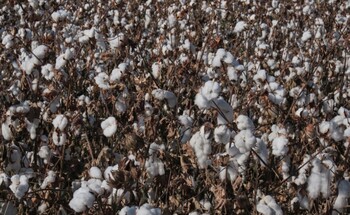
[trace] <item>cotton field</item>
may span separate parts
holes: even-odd
[[[19,1],[9,0],[0,2],[0,109],[1,113],[0,154],[0,214],[109,214],[132,215],[189,214],[261,214],[265,215],[296,214],[349,214],[350,187],[350,0],[320,0],[261,1],[255,0],[76,0],[33,0]]]

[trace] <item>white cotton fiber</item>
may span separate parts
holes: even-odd
[[[288,150],[288,145],[287,147],[288,141],[288,139],[282,136],[275,138],[272,142],[272,154],[276,156],[283,156],[287,154]]]
[[[95,196],[90,192],[89,188],[85,187],[82,187],[80,188],[74,192],[73,197],[73,199],[69,202],[69,206],[76,212],[79,213],[84,212],[87,208],[91,208],[92,207],[95,200]]]
[[[102,173],[100,169],[98,167],[94,166],[90,168],[89,172],[89,176],[92,178],[102,179]]]
[[[68,123],[68,119],[63,115],[62,114],[58,114],[55,118],[52,123],[54,127],[54,128],[58,128],[60,131],[64,131],[64,130],[66,127]]]
[[[101,123],[101,128],[103,129],[103,133],[106,137],[110,137],[116,132],[117,128],[116,119],[113,117],[108,117],[107,119],[102,122]]]

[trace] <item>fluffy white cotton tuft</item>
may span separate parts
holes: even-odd
[[[247,116],[243,115],[239,115],[236,120],[237,126],[238,129],[240,130],[244,130],[248,129],[250,130],[254,130],[254,125],[251,119]]]
[[[174,93],[166,90],[158,89],[156,89],[152,91],[152,95],[157,99],[159,100],[163,100],[166,99],[168,104],[170,108],[174,108],[176,106],[177,102],[177,98]]]
[[[338,184],[338,195],[335,201],[332,209],[337,211],[333,211],[332,215],[336,215],[340,213],[344,213],[344,210],[348,204],[348,199],[350,195],[350,185],[349,181],[345,180],[341,180]]]
[[[102,173],[100,169],[98,167],[94,166],[90,168],[89,172],[89,176],[92,178],[102,179]]]
[[[111,137],[116,132],[117,128],[116,119],[113,117],[108,117],[107,119],[102,122],[101,123],[101,127],[103,130],[103,134],[107,137]]]
[[[58,128],[60,131],[64,131],[64,130],[66,127],[68,123],[68,119],[63,115],[62,114],[58,114],[55,118],[52,123],[54,127],[54,128]]]
[[[272,154],[276,156],[283,156],[287,154],[288,150],[289,150],[287,145],[288,143],[288,139],[282,136],[275,138],[272,142]]]
[[[89,188],[85,187],[80,187],[79,189],[75,191],[73,195],[73,199],[69,202],[69,206],[76,212],[79,213],[84,212],[87,208],[91,208],[92,207],[95,200],[95,196],[90,192]]]
[[[227,144],[230,140],[232,131],[225,125],[221,125],[217,127],[216,127],[214,131],[214,138],[217,143]]]
[[[43,183],[42,183],[40,188],[43,189],[44,189],[50,184],[55,182],[56,177],[56,173],[54,171],[50,170],[48,173],[47,177],[44,179]]]
[[[235,145],[238,149],[239,149],[240,153],[245,153],[250,151],[252,147],[254,147],[256,143],[256,139],[251,130],[242,130],[236,135],[234,139]]]

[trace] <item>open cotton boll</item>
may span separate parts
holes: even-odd
[[[238,81],[238,72],[234,67],[230,66],[228,66],[227,69],[227,75],[229,80],[232,81]]]
[[[41,73],[46,80],[51,80],[54,76],[54,72],[53,68],[54,69],[52,64],[47,64],[41,67]]]
[[[104,190],[101,185],[102,185],[102,181],[100,179],[92,178],[87,181],[87,187],[94,193],[98,195],[102,195],[104,191]]]
[[[289,150],[287,144],[288,146],[288,139],[282,136],[275,138],[272,142],[272,154],[276,156],[283,156],[287,154],[288,150]]]
[[[11,181],[12,183],[9,187],[14,194],[17,199],[21,199],[25,194],[28,191],[29,187],[28,180],[27,176],[23,175],[19,176],[20,175],[15,175],[11,177]]]
[[[257,205],[256,208],[256,210],[260,213],[264,215],[274,215],[274,211],[267,205],[266,204],[263,200],[260,200]]]
[[[111,73],[109,78],[111,82],[119,81],[121,78],[123,74],[123,71],[118,68],[114,68],[116,69],[113,69]]]
[[[137,207],[135,206],[130,206],[132,207],[126,206],[125,206],[119,211],[118,215],[136,215],[136,213]]]
[[[211,152],[211,142],[205,133],[204,135],[202,131],[199,131],[195,133],[190,140],[190,144],[193,149],[194,149],[197,159],[199,166],[199,168],[203,169],[207,167],[209,165],[210,161],[208,158],[208,156]],[[202,125],[201,130],[203,130],[204,126],[203,127]]]
[[[265,141],[261,140],[263,139],[257,138],[256,137],[257,142],[256,144],[256,148],[255,150],[258,154],[260,158],[259,159],[260,164],[263,165],[264,165],[263,161],[266,163],[264,164],[268,164],[269,151],[268,151]]]
[[[200,92],[207,100],[211,100],[219,97],[219,95],[221,91],[221,87],[219,83],[214,81],[210,81],[212,80],[205,82],[204,86],[201,88]]]
[[[238,21],[235,26],[233,32],[238,33],[242,32],[246,27],[247,26],[246,22],[242,21]]]
[[[163,100],[166,99],[168,104],[170,108],[174,108],[176,106],[177,102],[177,98],[174,93],[171,92],[166,90],[158,89],[156,89],[152,91],[152,95],[157,99],[159,100]]]
[[[66,127],[68,123],[68,119],[63,115],[62,114],[58,114],[52,122],[52,123],[54,127],[54,128],[58,128],[60,131],[64,131],[64,130]]]
[[[56,58],[55,67],[56,70],[59,70],[64,67],[67,63],[67,62],[64,57],[65,57],[65,54],[62,54],[60,55]]]
[[[138,210],[137,208],[136,214],[139,215],[161,215],[161,209],[159,208],[155,208],[149,204],[145,203],[147,204],[143,204]]]
[[[230,164],[229,165],[224,167],[220,166],[220,170],[219,177],[221,181],[225,181],[227,179],[231,181],[231,182],[235,181],[239,173],[234,163],[235,162],[230,162]]]
[[[40,60],[45,58],[47,53],[49,49],[46,45],[40,45],[33,50],[33,55],[34,53],[35,57],[39,58]]]
[[[55,131],[54,131],[52,136],[54,144],[58,146],[60,146],[64,145],[67,139],[67,136],[65,132],[61,132],[59,133]]]
[[[112,171],[117,171],[118,169],[118,164],[114,166],[108,166],[105,170],[103,175],[105,180],[108,182],[110,182],[116,179],[112,176]]]
[[[158,79],[160,75],[161,67],[162,69],[162,64],[158,63],[159,62],[154,62],[152,65],[152,74],[154,78]]]
[[[195,103],[199,108],[200,109],[207,109],[211,107],[210,102],[203,94],[199,92],[199,93],[196,94],[195,99]]]
[[[310,31],[307,31],[303,32],[303,34],[301,39],[304,43],[305,42],[311,38],[312,36]]]
[[[13,138],[13,134],[10,128],[11,120],[12,119],[8,117],[6,121],[2,123],[1,130],[2,128],[2,135],[4,138],[4,139],[9,141],[10,140]]]
[[[152,142],[149,148],[148,154],[151,155],[152,155],[156,152],[160,150],[165,150],[165,148],[164,144],[160,144],[160,145],[155,143],[154,141],[153,144]]]
[[[220,125],[231,123],[233,120],[233,110],[232,106],[221,97],[218,98],[213,100],[212,104],[211,105],[214,109],[218,109],[217,124]]]
[[[3,185],[7,187],[9,186],[9,179],[10,179],[8,175],[6,173],[2,172],[0,174],[0,186]]]
[[[231,137],[231,133],[232,133],[230,129],[225,125],[221,125],[217,127],[216,127],[214,131],[214,140],[218,143],[226,144],[229,143]]]
[[[152,177],[154,177],[158,175],[163,175],[165,174],[164,165],[162,161],[158,158],[154,158],[150,157],[150,158],[146,160],[145,165],[146,170],[148,174]]]
[[[123,44],[125,39],[125,35],[123,33],[119,33],[119,34],[112,38],[109,38],[108,40],[111,48],[114,49],[121,47]]]
[[[46,145],[42,146],[41,146],[39,151],[38,152],[38,156],[43,159],[44,159],[44,163],[47,164],[48,164],[49,161],[51,157],[51,153],[50,148]]]
[[[250,130],[254,130],[254,124],[251,119],[247,116],[243,115],[239,115],[236,120],[237,126],[238,129],[240,130],[244,130],[248,129]]]
[[[101,128],[103,129],[103,133],[106,137],[110,137],[116,132],[117,128],[116,119],[113,117],[109,117],[101,123]]]
[[[272,214],[279,215],[283,215],[283,212],[281,208],[276,202],[274,198],[273,198],[269,195],[268,195],[264,197],[264,200],[267,206],[268,206],[275,212]]]
[[[345,180],[341,180],[338,184],[338,195],[335,201],[333,206],[333,210],[332,215],[336,215],[340,213],[344,213],[344,209],[347,207],[348,203],[348,199],[350,195],[350,185],[349,181]]]
[[[90,168],[89,172],[89,176],[92,178],[102,179],[102,173],[100,169],[98,167],[94,166]]]
[[[14,44],[14,37],[10,34],[8,34],[2,38],[2,43],[5,47],[7,49],[11,48]]]
[[[41,189],[45,189],[46,188],[48,184],[54,183],[56,178],[56,173],[54,171],[50,170],[48,173],[48,175],[44,180],[40,187]]]
[[[94,76],[95,81],[99,88],[106,90],[110,88],[109,82],[110,78],[105,72],[100,72],[95,78]]]
[[[315,158],[312,163],[313,165],[313,167],[311,171],[311,174],[308,179],[308,185],[307,190],[310,198],[312,199],[316,199],[319,195],[321,191],[322,183],[322,177],[321,173],[322,169],[321,162],[318,158]]]
[[[239,150],[241,153],[245,153],[250,151],[252,147],[256,144],[256,139],[253,134],[251,130],[242,130],[235,136],[234,141],[235,145]]]
[[[87,208],[91,208],[92,207],[95,200],[95,196],[91,193],[90,192],[89,188],[85,187],[80,187],[79,189],[75,191],[73,195],[73,199],[69,202],[69,206],[76,212],[79,213],[84,212]]]

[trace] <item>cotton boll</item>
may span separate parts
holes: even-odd
[[[44,163],[47,164],[48,164],[48,161],[49,163],[51,157],[51,153],[50,148],[46,145],[42,146],[41,146],[39,151],[38,152],[38,156],[43,159],[44,159]]]
[[[112,38],[108,39],[110,46],[112,49],[116,49],[120,47],[124,44],[125,39],[125,35],[123,33],[119,33],[118,35]]]
[[[28,190],[29,189],[28,178],[24,175],[18,176],[20,175],[15,175],[11,177],[11,181],[12,183],[9,187],[14,194],[17,199],[21,199],[25,194]]]
[[[253,146],[254,148],[255,142],[256,144],[256,139],[251,131],[252,130],[242,130],[236,135],[234,139],[235,141],[235,145],[239,150],[241,153],[245,153],[250,151]]]
[[[89,188],[85,187],[82,187],[80,188],[74,192],[73,197],[73,199],[69,202],[69,206],[76,212],[79,213],[84,212],[87,208],[91,208],[92,207],[95,200],[95,196],[91,193],[90,192]]]
[[[158,79],[160,75],[160,73],[162,66],[160,63],[156,62],[152,64],[152,74],[154,78]]]
[[[37,47],[33,50],[33,53],[35,56],[36,57],[40,59],[40,60],[45,58],[47,53],[49,49],[46,45],[41,45]]]
[[[118,215],[136,215],[137,207],[135,206],[130,206],[132,207],[126,206],[125,206],[119,211]]]
[[[114,104],[116,110],[120,113],[124,113],[127,109],[127,107],[124,100],[121,98],[117,98],[119,99],[115,102],[115,106]]]
[[[235,26],[233,32],[238,33],[242,32],[246,27],[247,26],[246,22],[242,21],[238,21]]]
[[[197,159],[199,166],[199,168],[203,169],[207,167],[209,165],[210,161],[208,158],[208,156],[211,152],[211,144],[209,139],[208,138],[207,134],[203,132],[204,128],[204,126],[202,126],[200,131],[196,132],[192,137],[190,140],[190,144],[193,149],[194,149]]]
[[[87,181],[87,187],[94,193],[98,195],[102,195],[104,191],[104,189],[100,186],[102,185],[102,181],[100,179],[92,178]]]
[[[66,54],[63,54],[59,55],[56,59],[55,65],[55,69],[58,70],[62,69],[67,63],[67,62],[64,57],[65,55]]]
[[[43,202],[38,208],[38,213],[41,214],[45,213],[45,212],[48,208],[48,204],[45,202]]]
[[[56,178],[56,173],[54,171],[50,170],[48,173],[48,175],[44,180],[40,187],[41,189],[45,189],[46,188],[48,184],[54,183]]]
[[[219,95],[221,91],[220,83],[212,81],[207,81],[201,89],[201,93],[207,100],[211,100],[217,98]]]
[[[239,115],[236,120],[237,126],[238,129],[241,130],[245,130],[247,129],[254,130],[254,124],[251,119],[247,116],[243,115]]]
[[[6,118],[8,119],[4,122],[3,122],[1,127],[2,131],[2,135],[4,138],[4,139],[9,141],[10,140],[13,138],[13,134],[10,128],[10,118]]]
[[[53,141],[55,145],[60,146],[64,145],[67,139],[67,136],[65,132],[57,133],[59,132],[54,131],[53,134],[52,139],[53,137]]]
[[[348,199],[350,195],[350,185],[349,181],[345,180],[341,180],[338,184],[338,195],[335,201],[333,206],[333,210],[337,210],[332,212],[333,215],[337,215],[339,211],[339,213],[344,213],[344,210],[348,204]]]
[[[221,125],[221,126],[216,127],[214,131],[214,138],[217,143],[227,144],[230,140],[231,136],[231,132],[229,128],[225,125]]]
[[[313,167],[311,173],[311,174],[308,179],[308,185],[307,189],[309,196],[311,199],[315,199],[319,196],[321,189],[322,184],[321,173],[321,169],[322,169],[320,160],[316,158],[312,163],[313,163]]]
[[[265,215],[274,215],[274,211],[268,206],[266,204],[263,200],[260,200],[256,207],[257,211],[262,214]]]
[[[110,88],[109,82],[110,78],[105,72],[102,72],[100,73],[94,78],[96,83],[97,84],[99,88],[106,90]],[[113,74],[113,70],[111,75],[112,76]]]
[[[275,138],[272,142],[272,154],[276,156],[283,156],[287,154],[288,150],[289,150],[287,144],[288,146],[288,139],[282,136]]]
[[[164,144],[162,144],[160,145],[153,142],[153,144],[152,142],[149,148],[148,154],[151,155],[152,155],[156,152],[161,150],[165,150],[165,148]]]
[[[218,112],[219,112],[217,118],[217,124],[220,125],[231,123],[233,120],[233,110],[232,106],[221,97],[217,98],[219,99],[214,99],[211,105],[214,109],[219,109]]]
[[[118,68],[116,68],[112,70],[110,77],[110,81],[113,82],[120,81],[121,78],[123,74],[123,71]]]
[[[161,215],[161,209],[159,208],[155,208],[151,206],[152,205],[145,203],[147,204],[143,204],[138,210],[137,208],[136,214],[139,215]]]
[[[266,163],[264,164],[268,164],[269,151],[268,151],[265,141],[261,140],[263,139],[257,138],[256,149],[255,149],[259,156],[260,157],[259,161],[261,165],[264,165],[263,161],[264,162]],[[260,161],[261,158],[262,161]]]
[[[46,80],[50,80],[54,77],[54,73],[53,66],[51,64],[47,64],[41,67],[41,73]]]
[[[68,123],[68,119],[63,115],[62,114],[58,114],[52,122],[52,123],[54,127],[54,128],[58,128],[60,131],[64,131],[64,130],[66,127]]]
[[[3,185],[7,187],[9,186],[9,178],[7,174],[3,172],[1,173],[0,174],[0,186]]]
[[[227,75],[229,80],[232,81],[238,81],[238,72],[234,67],[230,66],[228,66],[227,69]]]
[[[312,36],[310,31],[305,31],[302,36],[301,40],[304,42],[305,42],[311,38]]]
[[[275,212],[272,214],[279,215],[283,215],[283,212],[281,208],[271,196],[268,195],[264,197],[264,201],[266,202],[267,206],[268,206]]]
[[[90,168],[89,172],[89,176],[92,178],[102,179],[102,173],[100,169],[98,167],[94,166]]]
[[[103,134],[107,137],[111,137],[116,132],[117,128],[116,119],[113,117],[109,117],[101,123],[101,127],[103,130]]]
[[[195,104],[201,109],[206,109],[210,108],[210,101],[204,96],[202,95],[204,94],[198,93],[197,93],[195,97]]]
[[[174,108],[175,107],[177,103],[177,99],[174,93],[171,92],[166,90],[158,89],[156,89],[152,91],[152,94],[156,99],[160,100],[162,100],[166,99],[168,104],[170,108]]]
[[[158,175],[164,175],[165,173],[164,166],[163,162],[159,159],[158,158],[154,158],[150,157],[152,158],[147,159],[145,163],[145,167],[148,174],[152,177],[154,177]]]

